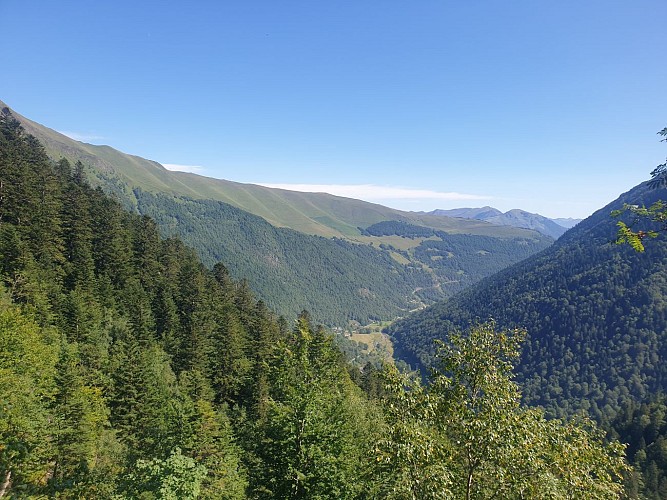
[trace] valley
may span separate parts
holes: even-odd
[[[73,442],[97,454],[104,425],[114,427],[113,443],[139,471],[147,459],[167,468],[170,460],[184,460],[199,471],[177,477],[211,491],[236,490],[235,497],[275,498],[294,486],[278,478],[275,464],[299,455],[283,455],[284,442],[298,437],[274,426],[291,425],[302,405],[317,404],[320,429],[313,439],[330,439],[331,413],[345,407],[344,430],[334,447],[345,446],[348,453],[328,455],[345,479],[321,478],[319,464],[307,472],[310,481],[321,481],[350,497],[417,486],[394,473],[402,468],[394,447],[416,444],[402,434],[405,418],[412,418],[410,434],[426,427],[439,439],[456,439],[471,424],[489,426],[475,405],[495,405],[534,427],[536,448],[557,436],[567,446],[591,446],[595,459],[575,463],[598,477],[602,466],[610,475],[604,487],[614,497],[621,487],[656,491],[667,479],[657,468],[664,458],[652,451],[667,432],[655,415],[663,411],[661,355],[665,328],[662,315],[664,237],[651,242],[643,254],[614,244],[616,222],[610,213],[624,206],[647,205],[666,196],[667,191],[638,186],[562,235],[556,242],[536,231],[444,216],[407,213],[324,195],[310,196],[310,203],[329,204],[332,216],[316,231],[339,231],[327,237],[277,225],[225,201],[131,184],[114,170],[88,168],[65,157],[49,159],[37,140],[27,136],[6,107],[2,113],[4,132],[0,242],[5,299],[6,335],[23,335],[28,343],[20,349],[43,351],[57,404],[52,408],[39,399],[30,400],[39,419],[60,414],[67,433],[81,433],[84,420],[66,416],[71,398],[87,406],[81,418],[105,422]],[[44,486],[18,476],[31,491],[69,491],[68,481],[77,476],[84,491],[118,491],[130,497],[151,488],[151,476],[136,471],[118,486],[78,471],[69,461],[85,452],[73,452],[56,440],[53,453],[61,453],[62,470]],[[195,427],[214,419],[217,451],[228,460],[224,466],[201,455],[205,434],[172,432],[181,417],[165,415],[147,399],[126,394],[147,389],[171,409],[175,396]],[[486,362],[504,375],[486,388],[482,401],[461,396],[462,406],[452,406],[451,384],[465,383]],[[583,493],[589,487],[561,476],[574,463],[551,468],[563,455],[558,451],[537,468],[552,481],[553,491]],[[350,475],[382,433],[392,438],[373,450],[380,464],[374,480],[351,481]],[[518,464],[535,466],[521,449],[497,443]],[[602,434],[631,443],[627,457],[635,468],[629,480],[622,447]],[[228,403],[242,406],[256,421],[255,425],[225,408]],[[444,428],[431,416],[432,400],[452,424]],[[573,416],[583,410],[599,423],[579,427]],[[51,133],[53,143],[76,159],[88,146],[68,149]],[[26,369],[18,357],[0,352],[15,365],[17,377]],[[30,464],[12,459],[9,472],[30,470]],[[452,466],[464,457],[445,455],[435,464]],[[47,390],[34,376],[25,382],[37,393]],[[429,488],[462,491],[435,478]],[[52,328],[63,333],[59,349],[49,336]],[[255,448],[251,436],[259,435],[271,446]],[[486,491],[493,482],[480,475],[478,491]],[[23,415],[18,405],[9,417],[17,426]],[[526,487],[509,481],[500,485],[509,492]],[[109,421],[95,415],[95,406],[110,412]],[[415,368],[430,374],[422,387]],[[25,440],[43,439],[24,428]],[[174,180],[156,163],[164,182]],[[119,368],[129,360],[139,372]],[[59,380],[72,380],[72,394]],[[187,442],[186,456],[174,444]],[[525,432],[508,426],[508,436]],[[6,379],[15,393],[18,379]],[[349,229],[363,219],[374,223]],[[642,476],[659,486],[643,486]],[[47,138],[49,130],[31,126]],[[17,439],[10,429],[3,439]],[[234,434],[239,444],[221,436]],[[333,328],[330,336],[319,322]],[[364,427],[364,440],[354,433]]]
[[[165,237],[177,236],[197,251],[207,267],[223,261],[235,279],[245,279],[253,291],[273,310],[287,317],[293,317],[306,308],[316,321],[329,326],[347,327],[351,321],[367,324],[379,320],[390,320],[449,296],[484,277],[547,247],[554,240],[535,231],[477,221],[400,211],[372,203],[320,193],[303,193],[203,177],[195,174],[169,171],[156,162],[123,153],[106,146],[96,146],[75,141],[12,111],[27,132],[43,142],[47,154],[55,161],[65,158],[71,163],[82,162],[91,183],[117,199],[128,209],[153,218]],[[367,228],[387,223],[422,228],[430,234],[429,241],[400,232],[368,233]]]
[[[661,237],[642,253],[614,244],[616,220],[611,217],[612,211],[626,205],[648,205],[667,196],[667,191],[639,185],[580,223],[548,249],[484,280],[450,299],[392,325],[389,329],[401,348],[408,350],[425,366],[429,366],[434,338],[442,338],[442,332],[467,328],[477,322],[492,319],[502,328],[527,328],[529,335],[518,374],[528,402],[556,411],[574,411],[582,407],[600,419],[606,411],[612,414],[620,408],[628,396],[639,398],[659,391],[664,376],[653,362],[659,358],[664,340],[662,297],[667,294],[661,270],[665,263],[665,243]],[[600,363],[592,353],[604,353],[605,363]],[[643,353],[628,357],[626,352]]]
[[[0,0],[3,42],[0,88],[0,500],[664,500],[667,496],[667,142],[663,32],[667,1],[635,2],[163,2],[25,2]]]

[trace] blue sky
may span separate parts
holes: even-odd
[[[647,177],[649,172],[667,156],[667,147],[655,133],[667,125],[667,66],[664,54],[664,26],[667,21],[667,1],[652,1],[390,1],[115,1],[111,2],[0,0],[3,40],[0,56],[0,98],[25,116],[83,141],[101,144],[204,175],[239,181],[332,192],[411,210],[491,205],[503,210],[521,208],[553,217],[585,217]]]

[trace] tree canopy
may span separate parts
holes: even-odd
[[[613,498],[620,489],[621,446],[604,443],[593,425],[576,421],[545,421],[539,411],[520,406],[518,390],[509,377],[519,338],[486,325],[440,349],[441,364],[429,385],[408,388],[396,371],[361,373],[346,362],[329,334],[304,311],[292,321],[277,316],[220,262],[209,269],[177,238],[162,238],[153,219],[126,212],[121,205],[87,184],[84,165],[49,161],[39,143],[25,134],[8,113],[0,114],[0,497],[21,498],[179,499],[300,498],[463,498],[500,492],[518,496],[533,492]],[[532,466],[538,476],[521,475]]]

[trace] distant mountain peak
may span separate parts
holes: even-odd
[[[465,218],[470,219],[485,220],[486,217],[490,217],[502,214],[500,210],[489,206],[485,206],[480,208],[462,208],[446,210],[438,209],[428,213],[430,215]]]
[[[562,235],[568,228],[572,227],[578,223],[581,219],[551,219],[538,214],[532,213],[518,208],[512,209],[504,213],[497,209],[489,206],[477,208],[461,208],[445,210],[439,209],[429,212],[429,215],[463,218],[481,220],[497,225],[510,226],[527,229],[531,229],[556,239]]]

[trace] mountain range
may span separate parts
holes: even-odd
[[[221,202],[157,194],[134,188],[137,215],[91,184],[82,164],[49,159],[39,141],[26,134],[8,110],[0,110],[0,445],[0,498],[203,498],[210,499],[343,498],[591,498],[618,498],[623,490],[624,448],[586,420],[547,420],[540,410],[520,405],[520,389],[512,382],[511,367],[520,339],[485,326],[442,357],[442,371],[424,388],[390,367],[365,366],[363,371],[347,363],[325,329],[314,325],[307,311],[289,320],[275,315],[219,262],[209,269],[179,238],[163,238],[143,207],[152,207],[167,225],[172,218],[194,235],[206,235],[208,220],[238,228],[257,239],[290,235],[295,266],[314,267],[313,256],[340,266],[326,251],[340,242],[377,255],[387,255],[368,245],[308,236],[324,245],[308,252],[298,231],[275,228],[262,219]],[[463,256],[490,237],[448,233],[402,221],[383,221],[366,227],[359,233],[433,242],[431,256],[445,243]],[[241,258],[256,257],[246,240],[236,250]],[[327,276],[319,276],[318,287],[340,292]],[[646,474],[647,483],[660,482],[660,476]],[[640,451],[650,458],[658,444]],[[630,485],[641,486],[641,475]]]
[[[611,212],[625,205],[648,205],[667,196],[667,190],[639,185],[576,225],[556,241],[529,230],[436,214],[416,214],[328,195],[295,193],[166,171],[160,164],[105,147],[79,143],[23,118],[24,126],[39,139],[24,136],[4,106],[0,113],[3,192],[0,270],[5,281],[0,300],[5,352],[0,393],[6,400],[0,437],[20,451],[1,463],[5,481],[52,493],[77,486],[108,498],[118,487],[134,497],[155,483],[142,467],[160,468],[168,460],[202,460],[214,473],[203,486],[216,492],[257,488],[267,498],[287,496],[279,481],[286,476],[276,464],[287,462],[285,447],[304,405],[319,432],[313,435],[315,457],[321,457],[324,442],[328,458],[307,470],[312,485],[330,485],[333,470],[340,489],[353,486],[364,457],[381,442],[382,418],[351,378],[381,402],[383,392],[371,366],[362,372],[346,366],[322,328],[313,328],[308,312],[301,313],[293,330],[266,307],[293,318],[294,307],[313,308],[315,319],[332,324],[405,315],[386,330],[394,340],[395,354],[425,369],[435,365],[435,339],[445,344],[441,350],[472,362],[449,364],[451,371],[471,370],[481,362],[484,384],[497,385],[499,371],[511,371],[501,346],[515,336],[500,332],[493,342],[475,345],[458,331],[528,330],[515,376],[525,405],[543,407],[549,417],[569,418],[582,412],[600,422],[609,437],[629,444],[625,456],[635,467],[625,478],[629,498],[664,498],[667,493],[666,355],[667,335],[667,241],[663,233],[648,242],[644,254],[614,243],[617,227]],[[409,428],[416,407],[430,414],[432,407],[419,388],[404,393],[405,380],[397,382],[403,413],[390,404],[386,417],[410,438],[398,450],[411,449],[434,431],[421,421]],[[459,424],[487,432],[478,442],[498,441],[497,426],[476,418],[489,412],[483,407]],[[548,460],[591,453],[590,442],[576,437]],[[526,452],[526,432],[500,434],[499,449]],[[564,445],[552,419],[539,424],[548,433],[547,447]],[[468,384],[444,401],[467,404]],[[594,472],[571,498],[582,497],[601,474]],[[485,206],[473,215],[490,219],[507,215]],[[499,418],[513,421],[519,416],[513,402]],[[180,236],[198,252],[209,269],[203,266],[193,251],[171,236]],[[587,419],[570,419],[601,438]],[[125,485],[123,463],[136,464]],[[250,480],[247,485],[238,465],[245,460]],[[533,408],[524,415],[541,418],[542,410]],[[497,409],[493,399],[498,392],[481,395]],[[104,190],[136,214],[129,215]],[[262,300],[256,301],[248,287],[258,290]],[[125,462],[125,448],[137,462]],[[489,352],[500,356],[487,366]],[[229,274],[248,278],[236,283]],[[41,140],[53,160],[45,158]]]
[[[438,209],[427,213],[431,215],[469,219],[482,220],[497,225],[502,225],[535,230],[543,234],[551,237],[555,239],[559,238],[568,229],[574,226],[582,220],[581,219],[563,218],[550,219],[541,215],[518,209],[513,209],[504,213],[497,209],[489,206],[477,208],[461,208],[444,210]]]
[[[234,278],[247,280],[248,284],[269,307],[281,314],[292,317],[305,308],[311,311],[314,319],[328,325],[347,326],[350,321],[362,323],[390,319],[448,296],[480,279],[547,247],[553,240],[534,231],[480,221],[402,211],[367,202],[321,193],[303,193],[204,177],[190,173],[170,171],[157,162],[120,152],[108,146],[97,146],[76,141],[12,111],[26,131],[38,139],[55,162],[63,158],[74,164],[81,161],[91,185],[99,187],[136,213],[149,215],[155,219],[163,235],[179,237],[198,251],[205,264],[211,266],[220,261],[226,264]],[[365,230],[373,225],[390,222],[428,229],[429,236],[407,236],[399,233],[371,234]],[[8,106],[0,102],[0,107],[10,112]]]
[[[220,201],[261,217],[274,226],[293,229],[302,233],[327,237],[356,238],[359,234],[359,228],[386,220],[400,220],[451,232],[505,237],[526,236],[526,232],[503,230],[494,225],[472,220],[468,221],[439,217],[422,213],[401,211],[369,202],[322,193],[309,193],[286,190],[211,178],[192,173],[168,170],[157,162],[121,152],[110,147],[89,144],[77,141],[24,117],[0,101],[0,108],[8,108],[28,133],[36,137],[44,146],[49,156],[55,160],[65,158],[72,162],[81,161],[92,176],[91,182],[119,195],[127,202],[136,207],[133,190],[138,188],[148,192],[199,199]]]

